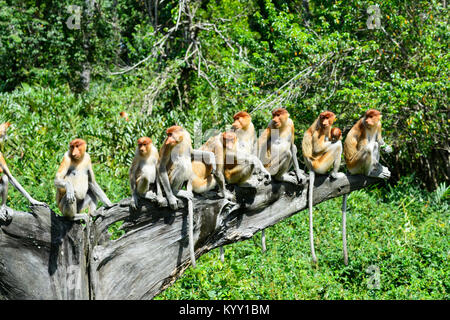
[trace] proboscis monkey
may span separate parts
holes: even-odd
[[[90,156],[86,151],[87,145],[85,141],[81,139],[74,139],[69,146],[69,150],[65,153],[55,178],[54,183],[57,190],[56,195],[56,202],[60,210],[65,217],[71,220],[85,219],[87,227],[89,228],[89,217],[96,209],[98,198],[109,208],[113,205],[106,195],[97,183],[95,179]],[[88,209],[88,215],[80,214],[84,209]]]
[[[314,247],[312,206],[313,204],[313,190],[315,177],[315,173],[321,174],[325,174],[332,168],[331,177],[335,179],[346,175],[338,171],[341,163],[342,145],[340,140],[333,141],[331,134],[331,127],[335,120],[335,114],[329,111],[326,111],[321,113],[304,135],[302,143],[302,149],[305,162],[309,170],[309,218],[310,244],[313,262],[317,263]]]
[[[158,163],[158,175],[170,207],[174,210],[178,209],[178,201],[177,197],[182,197],[187,199],[188,203],[188,220],[189,226],[188,231],[190,255],[193,267],[196,266],[193,238],[193,226],[192,181],[193,177],[192,162],[192,158],[197,159],[203,159],[207,164],[212,166],[212,170],[216,171],[216,165],[214,155],[212,152],[191,149],[191,139],[190,135],[186,130],[179,126],[172,126],[166,130],[167,136],[160,151],[160,157]],[[186,191],[181,189],[186,183]]]
[[[156,200],[161,205],[164,201],[159,181],[157,178],[156,169],[159,158],[159,154],[157,149],[154,145],[149,137],[142,137],[137,140],[138,145],[136,149],[134,158],[131,166],[129,172],[130,185],[132,193],[132,198],[131,205],[135,210],[137,209],[139,196],[143,197],[150,200]]]
[[[305,182],[306,178],[303,173],[298,164],[297,155],[297,149],[294,143],[295,131],[293,121],[289,118],[289,114],[286,109],[280,108],[272,111],[272,119],[268,126],[258,139],[258,143],[259,157],[265,167],[269,172],[274,180],[284,182],[295,183],[293,184]],[[289,175],[288,172],[293,164],[296,177]]]
[[[233,120],[232,129],[237,135],[238,148],[240,152],[244,152],[244,151],[248,154],[257,155],[257,138],[256,131],[253,124],[251,120],[251,115],[245,111],[240,111],[233,116]]]
[[[384,142],[381,133],[382,126],[381,121],[382,113],[374,109],[370,109],[365,114],[352,128],[349,132],[344,143],[344,156],[348,170],[352,174],[361,174],[385,179],[389,178],[391,173],[388,168],[383,166],[379,163],[380,155],[380,149],[382,148],[388,153],[392,152],[392,148]],[[346,243],[346,210],[348,194],[345,194],[343,198],[342,212],[343,244],[344,263],[348,265],[348,255]]]
[[[0,141],[4,141],[2,140],[6,139],[6,136],[7,130],[11,125],[11,123],[10,122],[6,122],[2,124],[0,124]]]
[[[289,114],[287,110],[283,108],[279,108],[272,112],[272,119],[267,127],[258,139],[258,146],[259,158],[274,180],[282,182],[286,182],[295,184],[299,183],[303,184],[307,181],[303,171],[299,167],[297,156],[297,148],[294,143],[295,131],[293,121],[289,118]],[[265,230],[262,230],[262,245],[263,253],[266,249],[265,240]],[[293,164],[296,176],[292,176],[288,172]]]
[[[242,145],[239,144],[238,136],[235,131],[229,131],[222,134],[222,144],[224,148],[224,175],[227,183],[241,185],[246,185],[247,180],[251,177],[254,170],[259,170],[265,172],[264,175],[267,180],[270,181],[270,174],[263,166],[260,160],[255,156],[245,152],[241,152]],[[223,263],[224,260],[224,252],[223,247],[220,247],[220,258]]]
[[[258,175],[258,179],[265,178],[265,183],[269,183],[271,180],[271,176],[258,157],[258,145],[256,131],[251,120],[251,115],[245,111],[241,111],[236,113],[233,117],[232,131],[235,132],[237,140],[234,146],[236,150],[231,152],[231,148],[227,148],[228,155],[225,159],[231,162],[225,165],[225,174],[226,182],[230,184],[237,184],[241,186],[247,186],[254,187],[252,180],[252,173],[256,168],[257,172],[262,172],[262,175]],[[223,247],[220,247],[220,257],[221,261],[224,261],[224,251]],[[264,229],[262,232],[262,249],[265,250]]]
[[[8,192],[8,188],[9,182],[30,202],[32,206],[42,205],[43,206],[47,206],[46,204],[38,201],[31,197],[28,193],[14,177],[11,173],[7,165],[2,153],[0,151],[0,194],[1,198],[0,213],[0,221],[6,222],[11,219],[11,213],[7,211],[6,204]],[[0,125],[0,142],[6,137],[6,132],[11,123],[7,122]]]
[[[386,179],[390,177],[390,171],[379,163],[380,153],[380,148],[384,148],[387,153],[391,152],[392,148],[385,143],[381,134],[381,114],[378,110],[370,109],[365,114],[352,128],[349,132],[344,143],[344,155],[347,167],[351,174],[361,174],[369,176],[384,178]]]

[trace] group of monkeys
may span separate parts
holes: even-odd
[[[249,113],[242,111],[235,114],[232,129],[210,138],[198,150],[192,148],[190,134],[183,127],[175,125],[166,130],[167,135],[159,151],[148,136],[137,139],[137,148],[129,173],[129,177],[132,195],[130,206],[136,210],[139,204],[139,198],[145,198],[176,210],[182,205],[181,197],[188,200],[190,255],[194,267],[195,259],[193,244],[193,210],[192,205],[193,193],[200,194],[218,188],[218,195],[230,201],[236,197],[226,188],[227,184],[249,187],[256,187],[262,180],[266,185],[272,180],[296,184],[304,184],[308,181],[297,161],[297,149],[294,143],[294,125],[286,109],[280,108],[272,111],[272,119],[258,139]],[[330,178],[335,179],[346,174],[338,172],[343,148],[347,167],[350,173],[385,178],[390,176],[390,171],[379,163],[380,147],[389,152],[393,150],[383,142],[381,134],[381,113],[371,108],[352,128],[348,134],[343,147],[341,141],[341,130],[332,126],[336,118],[334,113],[329,111],[322,112],[305,133],[302,142],[303,157],[309,172],[309,191],[310,237],[313,262],[317,261],[314,251],[312,227],[312,197],[315,174],[327,174],[331,168]],[[69,150],[65,153],[55,177],[56,202],[63,215],[71,220],[86,219],[88,224],[89,217],[81,213],[88,208],[88,215],[96,211],[98,198],[108,207],[113,205],[96,181],[90,157],[86,151],[87,143],[81,139],[76,139],[70,142]],[[46,205],[31,197],[11,174],[0,152],[0,193],[1,197],[0,221],[10,218],[6,203],[9,182],[25,196],[32,205]],[[0,125],[0,140],[4,138],[10,122]],[[295,174],[288,172],[293,165]],[[344,247],[344,257],[347,262],[346,251]],[[221,259],[223,259],[223,251],[221,247]],[[265,247],[263,230],[263,249]]]

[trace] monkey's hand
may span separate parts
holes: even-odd
[[[173,195],[169,195],[168,197],[167,195],[167,199],[169,203],[170,208],[174,210],[177,210],[178,208],[177,198]]]
[[[179,190],[176,195],[178,197],[184,198],[188,200],[192,200],[193,198],[194,197],[192,192],[187,191],[183,190]]]
[[[132,196],[132,198],[130,204],[130,205],[133,210],[137,210],[139,201],[138,196],[136,192],[134,192]]]
[[[307,177],[305,176],[303,171],[299,170],[297,170],[296,173],[297,180],[300,185],[306,184],[307,180]]]
[[[69,184],[68,183],[66,190],[66,198],[69,203],[72,203],[76,201],[76,199],[73,187]]]

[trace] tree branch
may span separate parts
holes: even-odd
[[[13,211],[12,221],[0,225],[0,299],[151,299],[171,285],[190,265],[187,232],[187,209],[181,209],[175,212],[168,208],[160,208],[146,200],[142,199],[142,207],[137,212],[128,207],[131,199],[127,198],[107,209],[103,207],[95,212],[95,221],[91,222],[89,242],[85,226],[78,222],[71,222],[42,206],[32,207],[32,213]],[[194,233],[195,253],[197,258],[214,248],[251,238],[257,232],[273,225],[307,208],[307,185],[295,185],[276,182],[254,188],[235,188],[236,204],[217,197],[215,192],[194,198]],[[361,176],[349,176],[332,181],[326,176],[317,176],[315,183],[314,204],[366,187],[382,180]],[[107,228],[119,221],[123,221],[121,228],[126,233],[117,240],[111,240]]]

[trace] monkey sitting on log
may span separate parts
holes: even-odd
[[[257,177],[259,181],[264,179],[266,184],[270,183],[271,176],[258,157],[258,143],[255,129],[251,119],[251,115],[245,111],[240,111],[233,116],[233,122],[231,131],[234,135],[227,132],[223,134],[223,145],[226,151],[225,160],[225,166],[224,171],[226,182],[230,184],[236,184],[242,187],[251,187],[256,188],[257,183],[253,181],[253,172],[258,173]],[[220,260],[224,262],[224,249],[220,246]],[[264,238],[264,231],[263,234],[263,243],[265,243]],[[263,244],[263,251],[264,249],[265,244]],[[227,146],[225,143],[227,140]]]
[[[176,211],[179,207],[177,197],[182,197],[188,200],[188,222],[189,226],[188,231],[190,255],[193,267],[196,266],[193,238],[193,206],[192,201],[193,197],[192,188],[193,171],[192,166],[192,159],[203,159],[207,165],[211,165],[213,173],[216,169],[215,155],[211,152],[200,150],[192,150],[190,134],[186,130],[179,126],[172,126],[166,130],[167,136],[160,151],[160,157],[157,165],[159,178],[170,207]],[[186,184],[186,190],[181,190],[184,184]]]
[[[268,126],[258,139],[258,146],[259,158],[274,180],[282,182],[286,182],[296,184],[302,184],[306,182],[306,178],[303,171],[299,167],[297,156],[297,148],[294,143],[295,134],[295,130],[293,122],[289,117],[289,113],[286,109],[280,108],[272,111],[272,119]],[[262,230],[262,251],[266,252],[265,235],[265,230]],[[296,176],[292,176],[288,172],[293,164]]]
[[[156,200],[161,205],[165,203],[159,181],[156,173],[157,169],[157,165],[159,158],[159,154],[157,149],[154,145],[149,137],[142,137],[137,140],[138,145],[136,149],[134,158],[131,166],[129,172],[130,185],[132,193],[131,207],[135,210],[137,209],[139,196],[143,197],[150,200]]]
[[[334,139],[331,135],[331,127],[335,120],[335,114],[329,111],[326,111],[321,113],[304,135],[302,143],[302,149],[305,162],[309,170],[309,218],[310,244],[313,262],[317,263],[314,247],[312,205],[313,207],[313,190],[315,177],[315,173],[321,174],[325,174],[333,167],[330,176],[335,179],[345,176],[345,173],[338,172],[341,162],[342,148],[342,144],[340,140],[336,138],[336,132]]]
[[[352,174],[361,174],[373,177],[388,179],[391,174],[388,168],[383,166],[379,163],[380,155],[380,149],[383,148],[388,153],[392,152],[392,148],[384,142],[381,133],[382,126],[381,121],[382,115],[378,110],[370,109],[365,114],[352,128],[349,132],[344,143],[344,156],[348,170]],[[343,248],[344,264],[348,265],[348,256],[346,236],[346,215],[348,194],[343,195],[342,214],[342,226]]]
[[[8,192],[8,186],[10,182],[29,202],[33,206],[37,206],[39,205],[48,207],[45,203],[37,201],[29,195],[29,194],[14,177],[11,173],[7,165],[2,153],[0,151],[0,194],[1,198],[0,213],[0,221],[6,222],[11,219],[11,213],[7,211],[6,204]],[[0,125],[0,140],[3,141],[6,136],[6,132],[11,123],[7,122]]]
[[[296,184],[305,182],[306,178],[299,166],[297,158],[297,149],[294,143],[295,131],[293,121],[289,118],[289,114],[286,109],[280,108],[272,111],[272,119],[268,126],[258,139],[259,158],[274,180],[282,182],[287,182]],[[296,178],[287,173],[293,164]]]
[[[75,139],[70,142],[69,149],[65,154],[56,175],[54,183],[57,190],[56,195],[56,202],[60,210],[65,217],[72,220],[86,219],[86,224],[89,225],[89,216],[79,213],[88,208],[88,215],[91,215],[96,209],[98,198],[109,208],[113,205],[106,195],[97,183],[95,179],[90,156],[86,151],[87,143],[81,139]]]
[[[378,110],[370,109],[365,114],[352,128],[349,132],[344,143],[344,156],[347,167],[351,174],[364,174],[362,175],[377,177],[386,179],[390,177],[390,171],[379,163],[380,155],[380,148],[384,148],[387,153],[392,152],[392,148],[385,143],[381,134],[381,114]]]

